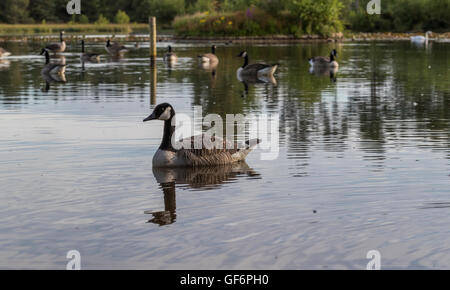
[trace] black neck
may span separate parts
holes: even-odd
[[[170,45],[168,48],[168,52],[171,53],[172,51],[172,49]]]
[[[243,68],[247,66],[249,61],[248,59],[248,55],[245,55],[244,60],[244,65],[241,67]]]
[[[83,40],[82,43],[82,53],[85,53],[85,45]]]
[[[330,62],[333,62],[335,60],[334,55],[332,52],[330,55]]]
[[[172,118],[171,118],[168,120],[164,121],[164,129],[163,138],[160,146],[159,149],[164,150],[175,151],[175,150],[172,145],[172,136],[175,131],[175,126],[172,125]]]
[[[215,48],[213,45],[211,49],[213,55],[214,53],[215,55]]]
[[[63,35],[64,34],[60,33],[60,41],[63,42],[64,40],[63,39]]]
[[[49,64],[50,60],[49,54],[47,51],[45,52],[46,64]]]

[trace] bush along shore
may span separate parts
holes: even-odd
[[[259,44],[282,43],[328,42],[377,41],[409,41],[411,36],[420,35],[424,33],[357,33],[348,32],[344,33],[337,33],[329,37],[322,37],[318,35],[302,35],[300,38],[292,35],[276,35],[254,36],[181,36],[168,33],[157,35],[157,42],[202,43],[212,43],[210,42],[222,43],[226,45],[235,43],[252,43]],[[115,33],[98,35],[90,35],[80,33],[66,34],[65,38],[68,43],[74,42],[86,37],[92,42],[104,42],[108,39],[118,39],[118,41],[131,42],[148,42],[150,39],[148,32],[141,34],[138,33],[126,34]],[[21,42],[46,42],[57,41],[60,35],[56,33],[51,35],[16,35],[0,36],[0,42],[6,41]],[[450,42],[450,32],[444,33],[431,33],[430,41],[445,42]]]

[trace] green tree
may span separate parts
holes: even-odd
[[[309,34],[314,33],[322,35],[330,35],[331,33],[341,31],[343,27],[343,25],[340,19],[340,12],[343,7],[341,2],[338,0],[288,0],[287,6],[294,15],[298,17],[300,29],[303,32]]]
[[[9,23],[26,23],[32,21],[30,17],[27,9],[29,5],[29,0],[0,0],[0,22]]]
[[[184,13],[184,0],[167,0],[163,1],[157,0],[133,0],[131,10],[135,13],[132,16],[133,20],[139,22],[147,22],[149,16],[156,16],[159,22],[168,24],[172,22],[175,17],[180,14]]]
[[[82,24],[87,24],[89,23],[89,19],[86,15],[82,14],[81,16],[80,14],[79,22]]]
[[[95,24],[103,25],[104,24],[108,24],[110,23],[108,19],[101,14],[100,14],[98,18],[95,22]]]
[[[129,16],[126,14],[127,13],[119,9],[114,18],[114,22],[120,24],[128,24],[130,21],[130,19]]]
[[[55,1],[43,0],[31,0],[28,7],[29,12],[29,16],[34,19],[35,22],[41,22],[46,19],[46,22],[55,22],[59,21],[59,19],[55,14],[56,8],[55,4],[56,2]]]

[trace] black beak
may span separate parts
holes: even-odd
[[[156,119],[155,115],[153,112],[152,114],[143,120],[143,122],[144,122]]]

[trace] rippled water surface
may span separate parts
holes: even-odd
[[[449,44],[435,43],[426,47],[415,47],[408,43],[362,43],[253,46],[217,44],[220,63],[214,73],[199,66],[196,55],[209,51],[209,44],[171,44],[179,57],[178,63],[170,68],[158,57],[156,74],[150,69],[147,45],[132,49],[121,61],[102,56],[101,63],[81,65],[74,42],[64,54],[67,66],[65,83],[43,78],[40,73],[44,60],[38,53],[43,43],[11,43],[1,44],[14,55],[0,61],[0,268],[66,269],[66,252],[73,249],[80,251],[82,268],[185,269],[366,269],[368,250],[379,250],[383,268],[450,268],[450,67]],[[152,157],[162,138],[161,122],[141,123],[157,102],[171,102],[177,113],[192,115],[194,106],[202,106],[203,114],[216,113],[222,116],[233,113],[279,115],[279,155],[275,161],[262,160],[259,148],[248,156],[246,164],[211,169],[169,170],[152,170]],[[235,56],[245,47],[252,62],[279,63],[275,85],[270,83],[242,83],[236,79],[236,70],[243,62]],[[309,73],[308,56],[327,54],[334,47],[338,50],[339,71],[333,76],[326,72]],[[89,50],[104,52],[103,44],[88,44]],[[159,43],[161,56],[168,43]]]

